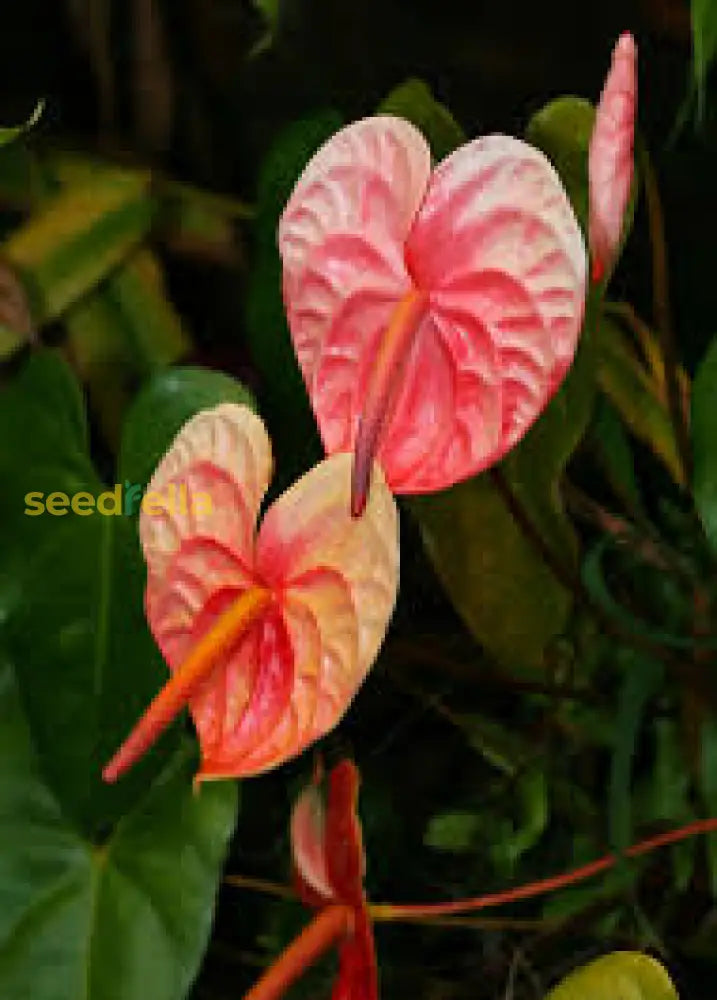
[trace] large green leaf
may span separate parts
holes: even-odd
[[[163,740],[164,754],[150,755],[127,781],[110,788],[101,781],[100,770],[166,676],[166,668],[144,621],[142,596],[144,572],[132,521],[121,514],[107,517],[96,510],[79,514],[68,508],[66,499],[81,493],[98,498],[106,488],[97,475],[87,453],[87,434],[79,391],[59,356],[48,353],[35,356],[0,396],[0,479],[4,485],[0,501],[0,553],[6,585],[0,588],[0,617],[4,622],[0,638],[16,666],[17,677],[43,774],[68,815],[90,834],[122,814],[156,772],[173,741]],[[115,506],[108,493],[103,505],[107,510]]]
[[[545,646],[563,630],[571,607],[571,595],[557,579],[486,473],[446,491],[411,501],[411,508],[420,524],[427,551],[453,603],[480,642],[501,661],[514,666],[542,666]],[[577,547],[575,535],[562,507],[558,483],[568,461],[585,432],[592,409],[594,394],[590,344],[585,343],[566,382],[526,437],[500,467],[509,489],[545,545],[566,565],[576,565]]]
[[[111,788],[102,783],[99,771],[167,674],[144,620],[142,594],[145,576],[132,518],[59,511],[29,517],[25,512],[27,492],[97,495],[104,488],[87,455],[87,430],[79,388],[62,359],[51,351],[33,357],[0,394],[0,655],[4,670],[0,682],[0,995],[15,1000],[30,996],[43,1000],[139,1000],[149,993],[161,1000],[182,1000],[194,978],[206,944],[221,865],[236,813],[236,787],[225,782],[193,794],[191,779],[196,764],[190,742],[177,749],[177,729],[128,776]],[[156,402],[157,428],[170,427],[159,398]],[[211,403],[234,396],[222,382]],[[160,449],[161,430],[155,428],[146,447]]]
[[[717,551],[717,408],[714,403],[717,398],[717,337],[712,343],[695,377],[692,396],[691,424],[693,448],[693,488],[695,503],[707,536],[713,548]]]
[[[0,640],[13,660],[42,772],[64,809],[90,836],[113,822],[133,804],[174,745],[171,734],[127,778],[110,788],[101,781],[100,770],[166,677],[166,668],[147,627],[143,612],[144,568],[129,504],[129,486],[145,484],[132,474],[155,460],[155,452],[163,453],[172,437],[176,403],[170,395],[155,397],[154,408],[145,408],[145,418],[130,424],[125,452],[134,458],[120,470],[120,482],[101,502],[106,511],[114,508],[116,496],[120,506],[115,516],[64,509],[54,494],[99,496],[105,488],[94,471],[86,451],[86,429],[77,387],[62,361],[54,354],[40,354],[34,358],[0,396],[0,474],[4,486],[0,501],[0,623]],[[243,396],[240,388],[230,380],[208,378],[214,386],[212,403]],[[29,492],[44,494],[45,508],[37,517],[25,514]],[[186,418],[196,409],[196,397],[184,403]],[[205,390],[203,406],[211,394]]]
[[[262,397],[266,417],[277,456],[278,484],[288,484],[320,457],[322,452],[312,412],[290,338],[282,297],[282,272],[276,237],[279,218],[298,178],[311,156],[342,124],[340,116],[334,111],[326,111],[292,124],[278,136],[262,164],[258,183],[254,265],[248,288],[246,322],[249,345],[254,363],[263,378]]]
[[[78,834],[41,778],[31,738],[9,665],[0,664],[0,994],[4,1000],[115,1000],[183,1000],[197,972],[210,934],[215,895],[227,843],[235,822],[237,789],[231,782],[204,787],[196,796],[191,786],[192,754],[182,751],[173,758],[104,842],[96,845]]]
[[[546,1000],[678,1000],[678,995],[665,969],[654,959],[642,953],[624,951],[605,955],[574,971],[548,994]]]
[[[30,219],[7,239],[2,248],[3,255],[12,263],[24,279],[32,307],[35,323],[40,326],[57,319],[66,309],[93,288],[146,236],[152,222],[154,206],[151,196],[149,174],[107,170],[85,184],[62,192],[42,206]]]
[[[466,141],[465,133],[446,106],[437,101],[427,84],[420,79],[410,78],[390,92],[379,105],[376,113],[392,115],[406,119],[418,128],[428,141],[435,160],[442,159]]]

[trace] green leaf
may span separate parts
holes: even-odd
[[[262,165],[259,176],[255,230],[256,252],[248,289],[246,321],[248,343],[254,363],[264,381],[262,392],[263,413],[268,425],[275,451],[278,474],[277,487],[289,484],[323,455],[314,419],[289,334],[282,297],[282,268],[276,241],[276,234],[279,218],[298,178],[314,152],[341,127],[342,121],[337,112],[325,111],[291,125],[277,137]]]
[[[159,461],[184,423],[200,410],[214,407],[226,402],[238,403],[257,409],[253,397],[241,384],[225,374],[201,368],[185,367],[158,372],[147,384],[132,405],[125,422],[119,462],[119,475],[121,479],[142,485],[147,483]]]
[[[717,397],[717,336],[712,342],[698,370],[693,385],[691,409],[691,426],[693,449],[693,489],[695,504],[709,541],[713,549],[717,551],[717,409],[714,404]]]
[[[543,667],[543,649],[565,627],[571,603],[569,594],[555,578],[516,522],[488,476],[484,474],[446,491],[410,500],[410,509],[418,520],[426,550],[442,583],[455,607],[475,636],[490,653],[509,667]]]
[[[256,57],[268,49],[273,44],[278,27],[280,11],[280,0],[253,0],[253,4],[255,8],[263,18],[265,26],[264,32],[249,53],[250,57]]]
[[[64,191],[50,200],[4,242],[2,253],[16,268],[26,284],[35,322],[39,326],[55,320],[110,273],[147,234],[152,223],[153,211],[149,174],[107,170],[83,186]]]
[[[552,162],[562,181],[584,234],[588,232],[589,197],[588,190],[588,158],[589,146],[595,118],[595,107],[585,99],[565,95],[552,101],[533,115],[526,129],[526,140],[543,151]]]
[[[4,485],[0,502],[0,644],[12,658],[43,774],[67,815],[91,835],[117,818],[135,801],[175,743],[171,735],[124,781],[110,787],[103,783],[99,772],[166,678],[166,667],[143,618],[144,570],[133,521],[124,516],[124,497],[110,494],[97,475],[87,454],[87,430],[78,387],[57,355],[46,353],[34,356],[0,396],[0,477]],[[104,509],[120,508],[114,517],[95,510],[81,515],[68,508],[68,501],[78,493],[102,499]]]
[[[674,430],[667,410],[657,395],[653,381],[629,344],[621,326],[608,316],[601,315],[596,330],[596,337],[598,356],[598,381],[601,389],[620,414],[624,422],[634,436],[647,445],[662,462],[676,482],[681,482],[683,478]]]
[[[616,410],[604,396],[600,398],[596,411],[595,418],[591,427],[591,444],[596,450],[600,466],[607,479],[611,489],[634,517],[645,518],[644,507],[635,471],[634,457],[630,441]]]
[[[591,419],[596,399],[595,352],[592,338],[586,328],[574,364],[561,388],[538,420],[503,462],[501,468],[512,489],[550,549],[577,567],[578,545],[572,523],[566,514],[560,493],[560,481],[572,456],[583,439]]]
[[[44,110],[44,101],[39,101],[29,119],[23,124],[13,127],[0,127],[0,147],[12,142],[22,134],[35,126],[39,120]]]
[[[182,751],[174,757],[102,845],[95,845],[77,833],[40,777],[31,738],[8,664],[0,667],[0,883],[3,889],[0,913],[0,994],[4,1000],[57,1000],[68,997],[89,1000],[144,1000],[150,990],[153,1000],[183,1000],[197,972],[208,941],[217,886],[228,841],[234,827],[237,803],[236,785],[226,782],[204,787],[198,796],[191,789],[192,755]]]
[[[378,114],[392,115],[406,119],[418,128],[427,139],[435,159],[439,161],[467,141],[465,133],[446,106],[436,100],[428,85],[420,79],[410,78],[398,86],[386,96],[377,109]]]
[[[106,440],[114,447],[118,442],[124,412],[139,383],[147,379],[153,372],[178,360],[189,351],[190,342],[182,322],[167,295],[160,263],[152,251],[143,247],[134,252],[97,291],[87,296],[65,314],[65,323],[68,333],[67,352],[75,370],[88,386],[93,409],[97,415]]]
[[[129,502],[131,485],[142,486],[158,455],[164,453],[179,424],[206,403],[245,398],[242,388],[226,377],[163,373],[138,403],[134,420],[129,422],[119,483],[101,500],[105,511],[116,509],[114,516],[94,509],[83,514],[50,505],[47,494],[62,493],[69,498],[81,491],[95,498],[105,490],[87,455],[87,431],[78,388],[65,365],[52,353],[36,354],[0,396],[0,474],[3,484],[0,505],[0,639],[13,661],[43,775],[67,814],[92,837],[132,806],[174,746],[176,735],[167,734],[133,772],[114,787],[101,781],[102,768],[166,678],[166,667],[146,624],[143,611],[145,571]],[[28,516],[26,495],[39,492],[40,514]],[[185,387],[200,384],[194,394]]]
[[[532,117],[526,130],[526,140],[543,151],[551,161],[561,179],[586,239],[588,234],[589,201],[588,162],[589,146],[595,118],[595,108],[588,100],[572,96],[562,96],[550,102]],[[624,218],[620,246],[624,246],[633,225],[638,186],[637,172]],[[601,289],[607,284],[610,275],[606,275],[600,285]]]
[[[713,0],[691,0],[694,81],[697,93],[698,105],[698,117],[704,120],[708,71],[717,56],[717,6]]]
[[[624,650],[621,655],[621,661],[625,674],[618,700],[617,716],[615,722],[615,735],[608,789],[608,828],[611,845],[619,852],[624,852],[633,840],[633,822],[631,789],[632,767],[638,741],[648,703],[658,689],[663,675],[662,665],[640,654]]]
[[[605,955],[576,970],[548,993],[546,1000],[678,1000],[678,995],[664,967],[650,956],[641,953],[623,951]]]
[[[555,577],[498,492],[489,474],[484,474],[444,492],[412,500],[409,504],[419,523],[428,554],[455,607],[479,641],[500,660],[511,666],[543,667],[543,649],[564,629],[571,606],[571,595]],[[590,344],[586,341],[568,378],[545,412],[501,467],[505,480],[531,522],[551,550],[566,564],[576,560],[578,543],[560,502],[559,480],[588,424],[594,397]]]
[[[480,815],[466,811],[455,811],[437,815],[431,818],[424,836],[424,844],[431,848],[444,851],[460,853],[472,851],[481,840],[485,829],[485,819]]]

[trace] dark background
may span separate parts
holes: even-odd
[[[674,133],[690,87],[690,20],[687,0],[542,1],[388,0],[282,0],[276,37],[265,47],[262,13],[246,0],[4,0],[0,32],[0,121],[9,125],[27,117],[41,95],[48,105],[39,129],[40,140],[100,152],[115,159],[146,162],[181,179],[251,200],[263,155],[282,126],[316,109],[335,106],[347,120],[371,113],[389,90],[409,76],[422,76],[470,135],[497,130],[520,135],[530,115],[553,96],[566,93],[598,97],[615,39],[626,28],[636,35],[640,53],[639,124],[657,167],[666,218],[674,318],[682,355],[692,370],[717,329],[716,223],[717,131],[714,99],[699,127],[691,117]],[[451,729],[415,714],[415,703],[379,675],[369,683],[360,725],[350,717],[342,733],[365,744],[370,730],[384,735],[362,760],[365,789],[374,790],[363,811],[371,853],[371,878],[383,897],[406,897],[406,884],[383,858],[420,857],[422,821],[450,783],[458,787],[463,749]],[[502,935],[450,932],[418,937],[415,929],[378,929],[378,950],[391,956],[385,996],[460,996],[460,981],[482,977],[488,995],[498,995],[513,942]],[[256,943],[260,931],[269,950],[301,916],[262,899],[222,894],[215,936],[195,996],[212,1000],[240,996],[264,954]],[[293,771],[245,785],[240,831],[228,867],[274,878],[286,876],[285,828]],[[242,280],[207,276],[182,290],[182,273],[170,262],[170,282],[194,326],[210,328],[209,361],[229,357],[228,368],[241,368]],[[460,635],[460,626],[434,590],[416,538],[407,538],[401,613],[445,634]],[[649,316],[649,249],[640,216],[615,283],[614,298],[624,294]],[[594,952],[577,939],[568,953],[563,942],[545,943],[540,966],[555,976]],[[435,871],[422,869],[416,893],[442,895],[462,884],[464,873],[447,871],[444,859]],[[713,996],[707,971],[688,963],[674,970],[690,997]],[[415,970],[416,951],[444,992],[422,992],[424,976]],[[389,794],[393,779],[415,829],[414,839]],[[248,237],[245,268],[250,267],[252,243]],[[434,746],[441,745],[440,766],[435,762]]]

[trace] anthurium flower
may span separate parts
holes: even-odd
[[[422,135],[407,122],[387,115],[355,122],[332,137],[315,155],[300,177],[280,221],[277,239],[283,263],[283,293],[293,341],[327,453],[355,450],[351,504],[355,515],[363,510],[374,454],[378,457],[389,485],[395,493],[423,493],[446,487],[494,464],[522,437],[553,395],[572,362],[583,318],[586,277],[586,253],[579,225],[556,172],[543,154],[520,140],[498,134],[480,138],[460,148],[432,170],[429,148]]]
[[[365,863],[360,824],[357,813],[359,778],[357,769],[351,761],[343,760],[329,773],[326,803],[318,780],[308,786],[298,798],[291,818],[291,842],[296,881],[300,896],[308,906],[319,908],[344,904],[352,911],[351,926],[339,944],[339,972],[332,996],[333,1000],[378,1000],[377,966],[372,929],[363,884]]]
[[[613,52],[612,61],[598,105],[589,151],[589,242],[592,261],[592,276],[594,281],[600,281],[613,264],[618,250],[634,172],[633,156],[637,97],[637,50],[632,34],[624,33],[618,41]]]
[[[146,611],[149,625],[173,675],[104,772],[106,781],[114,781],[141,755],[187,702],[199,734],[202,758],[198,779],[255,775],[284,762],[336,725],[371,667],[386,630],[396,596],[398,572],[397,511],[381,473],[377,470],[365,518],[357,522],[348,515],[350,455],[338,455],[321,462],[274,502],[257,530],[259,508],[270,481],[272,462],[270,443],[262,421],[246,407],[228,404],[199,413],[183,427],[157,469],[147,491],[168,501],[142,510],[139,534],[147,563]],[[201,495],[202,505],[171,503],[171,497]]]

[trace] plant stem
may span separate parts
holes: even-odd
[[[499,906],[552,892],[607,871],[616,864],[620,855],[609,854],[578,868],[511,889],[467,899],[435,904],[373,904],[372,913],[382,920],[405,919],[410,916],[447,915],[470,912]],[[660,834],[631,846],[625,850],[624,856],[630,858],[641,856],[659,848],[670,845],[693,836],[717,831],[717,818],[696,821],[683,827]]]
[[[643,174],[652,252],[652,282],[654,321],[660,334],[665,365],[665,375],[668,405],[678,447],[678,451],[684,474],[684,482],[689,488],[692,462],[689,429],[680,391],[678,372],[678,358],[672,325],[669,298],[667,250],[663,213],[655,171],[648,153],[643,147],[640,152],[640,157]]]
[[[322,909],[313,920],[285,950],[246,995],[243,1000],[279,1000],[287,989],[339,939],[345,935],[351,928],[353,916],[351,909],[341,904],[335,904]]]
[[[283,885],[266,880],[239,875],[227,875],[224,880],[225,884],[238,888],[246,889],[287,900],[297,900],[297,893],[288,885]]]

